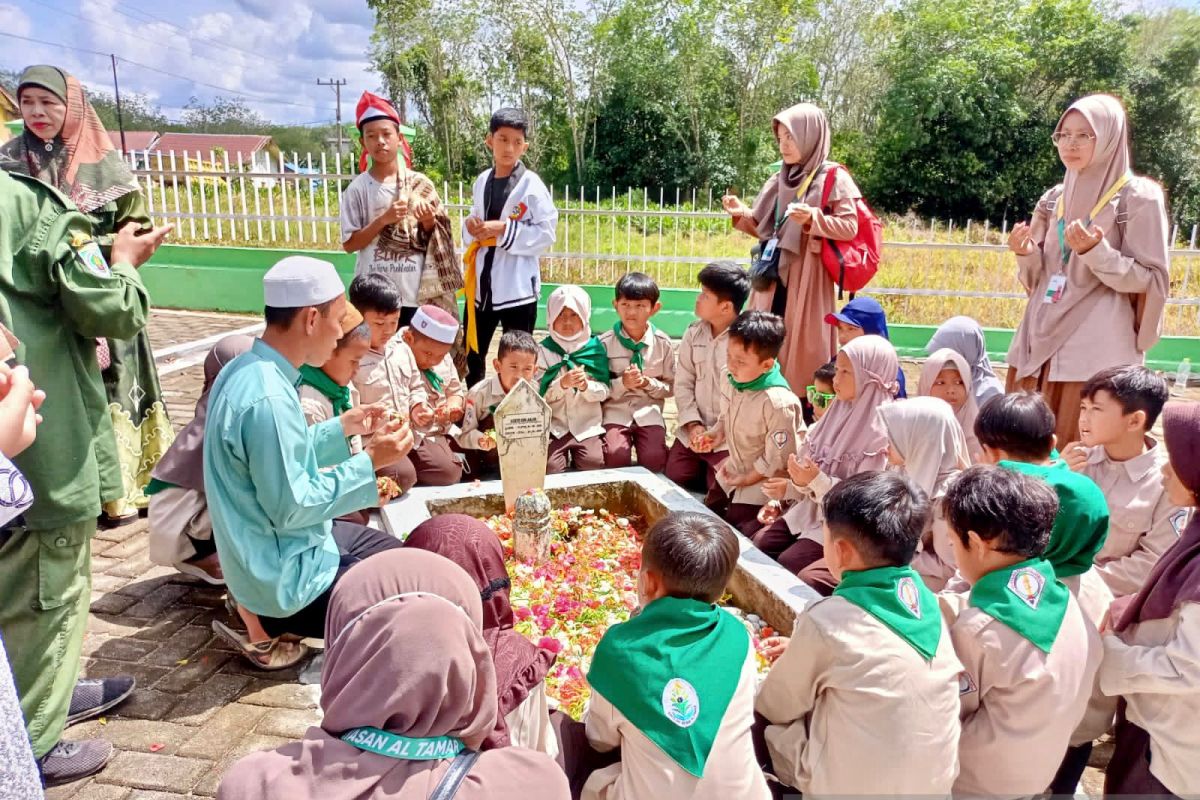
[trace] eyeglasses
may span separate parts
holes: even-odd
[[[1056,132],[1050,136],[1055,145],[1074,149],[1085,147],[1090,141],[1095,141],[1097,137],[1091,134],[1071,134],[1060,132]]]
[[[836,398],[835,394],[818,391],[815,385],[808,385],[806,388],[808,402],[813,406],[817,408],[825,408]]]

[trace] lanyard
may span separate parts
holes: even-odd
[[[1095,218],[1132,178],[1132,173],[1127,171],[1106,191],[1099,201],[1093,208],[1084,222],[1084,227],[1089,227]],[[1069,260],[1071,251],[1065,242],[1064,191],[1064,195],[1060,195],[1056,203],[1056,210],[1057,230],[1062,260],[1064,266]]]
[[[341,736],[341,740],[361,750],[396,759],[417,761],[441,760],[455,757],[465,749],[465,744],[459,739],[447,736],[424,738],[407,737],[372,727],[360,727],[349,730]]]
[[[806,177],[799,188],[793,201],[798,200],[805,196],[807,191],[820,167],[819,167]],[[775,220],[776,234],[779,231],[786,217],[781,217],[780,213],[778,191],[775,203]],[[782,165],[780,173],[782,179],[782,173],[787,165]]]

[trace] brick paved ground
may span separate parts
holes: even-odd
[[[156,800],[214,796],[223,771],[241,755],[296,739],[319,720],[317,687],[298,683],[299,669],[270,673],[254,670],[211,634],[210,621],[226,617],[222,590],[150,563],[147,553],[147,527],[144,520],[116,531],[97,531],[93,544],[93,587],[91,613],[84,648],[83,675],[95,677],[118,674],[135,675],[139,686],[133,698],[105,717],[68,729],[67,739],[102,737],[117,746],[117,756],[102,773],[88,780],[47,791],[48,800]],[[154,313],[150,335],[156,349],[243,327],[255,318],[206,314],[187,315]],[[172,421],[178,428],[190,421],[203,378],[200,365],[171,373],[162,383]],[[1090,795],[1101,794],[1102,772],[1091,768],[1083,781]],[[917,386],[919,364],[904,364],[910,386]],[[1099,766],[1107,761],[1107,748],[1102,747],[1092,760]],[[674,404],[668,401],[669,427],[673,427]]]

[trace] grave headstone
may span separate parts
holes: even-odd
[[[514,511],[516,498],[530,489],[544,489],[549,441],[551,410],[534,385],[522,378],[498,405],[494,414],[497,449],[507,512]]]

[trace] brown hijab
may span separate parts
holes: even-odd
[[[255,341],[253,337],[238,334],[226,337],[217,342],[205,359],[202,392],[196,404],[194,417],[179,433],[170,447],[152,471],[152,477],[160,481],[187,489],[204,492],[203,469],[203,450],[204,430],[209,393],[221,369],[240,354],[249,351]]]
[[[417,526],[406,540],[405,546],[434,552],[456,563],[475,581],[483,604],[483,633],[492,655],[496,675],[499,713],[495,728],[483,744],[483,749],[507,746],[509,741],[504,717],[524,701],[533,688],[541,684],[556,659],[556,654],[535,645],[514,629],[514,618],[509,596],[511,584],[504,560],[503,549],[497,536],[484,522],[463,514],[441,514]]]
[[[479,594],[468,575],[445,558],[415,549],[401,549],[378,554],[353,567],[333,589],[326,625],[326,659],[322,674],[322,706],[325,716],[320,728],[311,728],[303,740],[241,759],[228,770],[217,793],[222,800],[427,800],[447,770],[449,761],[406,761],[363,751],[339,740],[340,735],[354,727],[371,726],[410,737],[454,736],[477,750],[493,727],[496,711],[495,686],[490,654],[481,632],[482,610]],[[455,800],[565,800],[570,794],[564,774],[547,755],[511,746],[483,753],[460,786]]]
[[[798,199],[797,194],[808,175],[819,171],[828,159],[831,145],[831,132],[825,113],[813,104],[801,103],[781,111],[773,120],[773,132],[777,133],[781,126],[790,132],[801,155],[801,162],[791,165],[784,163],[779,172],[769,177],[753,204],[752,213],[760,239],[765,240],[775,235],[777,200],[779,215],[785,214],[786,206]],[[780,247],[801,255],[801,227],[785,219],[780,231]],[[811,181],[803,200],[813,206],[819,205],[823,188],[819,175]]]
[[[1096,135],[1094,157],[1083,170],[1066,170],[1062,192],[1065,225],[1077,220],[1087,221],[1095,205],[1120,177],[1131,170],[1130,138],[1126,110],[1117,98],[1107,95],[1090,95],[1074,102],[1056,125],[1056,133],[1072,111],[1082,114]],[[1044,285],[1035,286],[1012,347],[1028,349],[1028,358],[1021,359],[1017,379],[1036,375],[1067,338],[1093,310],[1104,292],[1111,291],[1075,253],[1071,251],[1065,269],[1068,284],[1060,303],[1043,304]],[[1146,264],[1154,274],[1147,292],[1129,296],[1137,309],[1137,349],[1147,351],[1159,338],[1168,289],[1168,265],[1167,222],[1164,216],[1159,225],[1117,225],[1117,216],[1120,194],[1091,221],[1104,230],[1107,243]],[[1031,235],[1035,242],[1042,242],[1046,260],[1059,258],[1060,249],[1055,208],[1046,208],[1034,215]]]
[[[1176,543],[1162,555],[1144,584],[1114,627],[1118,632],[1138,622],[1169,617],[1180,604],[1187,602],[1200,602],[1200,514],[1193,511],[1191,520]],[[1165,406],[1163,414],[1164,437],[1171,465],[1182,483],[1196,495],[1200,497],[1200,402],[1171,402]]]

